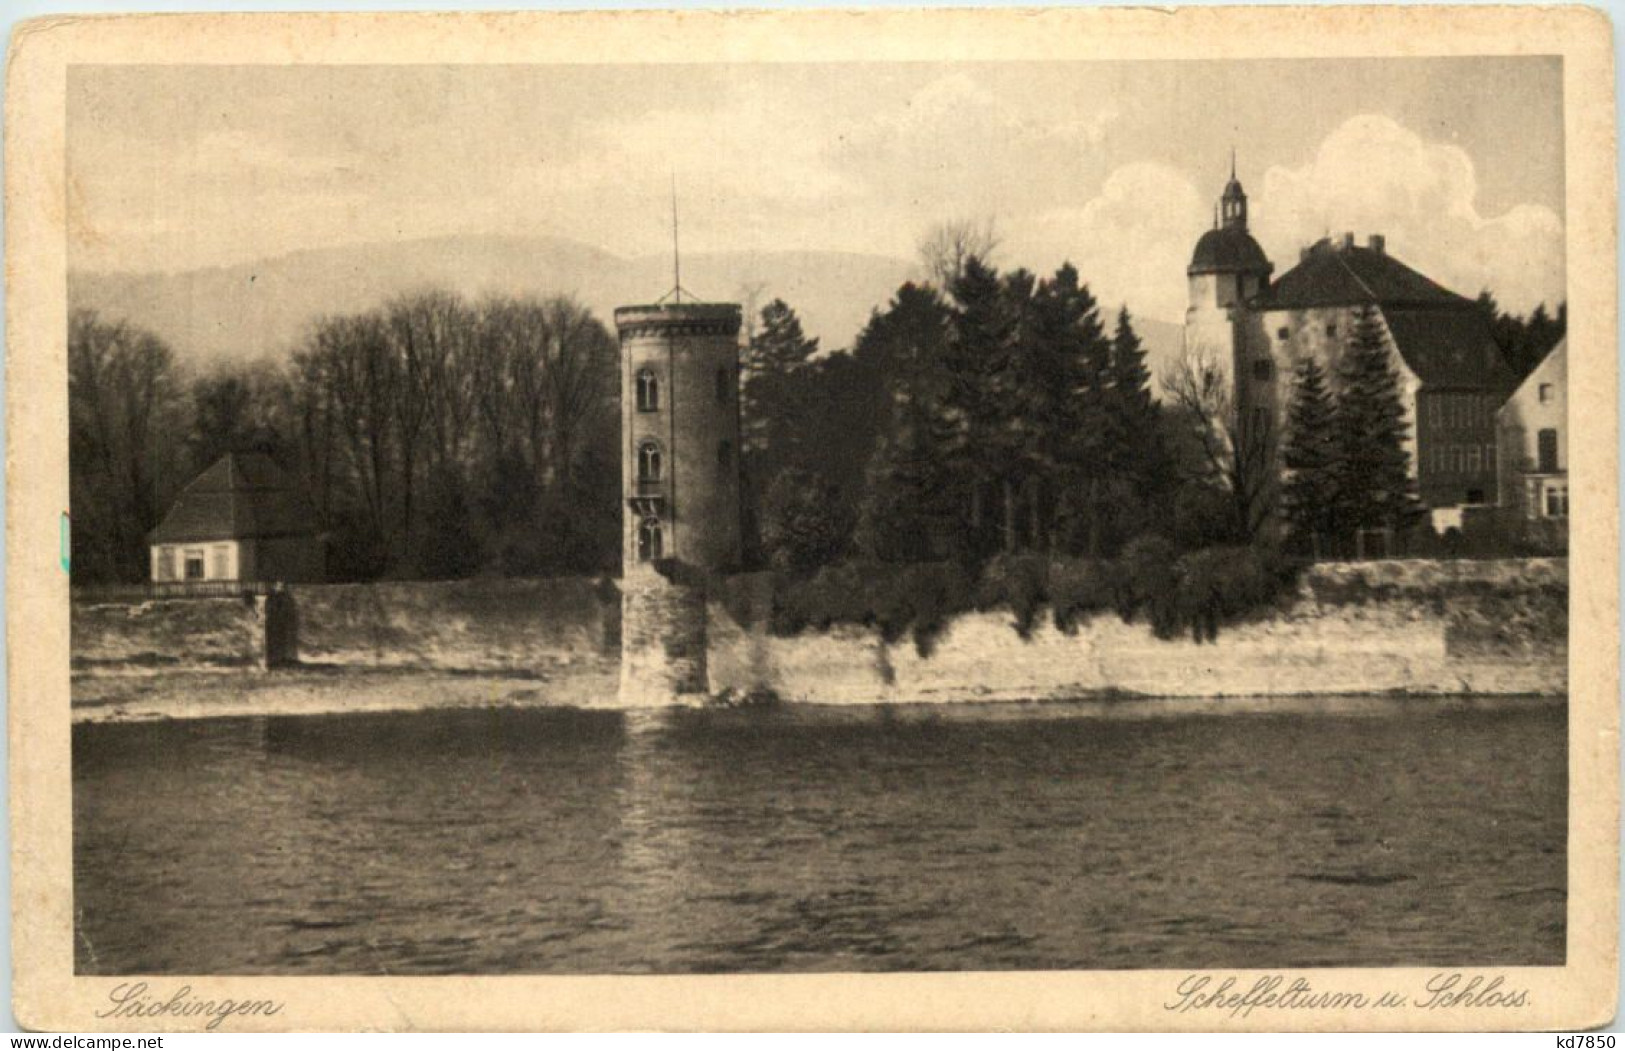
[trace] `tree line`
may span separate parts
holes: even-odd
[[[75,312],[69,331],[70,441],[74,577],[80,582],[141,581],[147,573],[146,537],[188,481],[228,451],[263,451],[304,486],[327,549],[329,577],[335,580],[602,572],[616,567],[619,549],[618,350],[603,324],[572,299],[491,297],[474,303],[444,291],[398,297],[378,309],[319,320],[285,366],[262,362],[188,375],[161,340],[120,321]]]
[[[1156,534],[1183,551],[1254,542],[1278,511],[1305,550],[1368,528],[1401,528],[1416,517],[1403,448],[1374,320],[1361,325],[1338,394],[1312,364],[1296,377],[1286,436],[1241,414],[1225,364],[1185,356],[1161,376],[1162,400],[1153,399],[1145,351],[1127,309],[1108,315],[1070,264],[1042,277],[1020,268],[1003,273],[985,258],[997,246],[991,230],[965,226],[921,242],[930,278],[904,284],[871,317],[849,351],[823,352],[787,302],[772,300],[752,319],[742,358],[745,564],[802,573],[846,559],[903,564],[950,560],[966,564],[1022,553],[1109,559],[1138,537]],[[319,319],[286,363],[233,364],[191,375],[160,340],[121,321],[75,312],[69,330],[70,453],[75,581],[139,581],[147,575],[146,539],[185,483],[228,451],[264,451],[306,488],[334,580],[615,572],[620,562],[619,351],[607,327],[571,298],[463,297],[435,290],[395,298],[374,310]],[[1532,367],[1561,334],[1567,313],[1505,316],[1487,294],[1481,300],[1510,359]]]

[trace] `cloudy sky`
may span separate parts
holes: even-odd
[[[1183,269],[1226,177],[1233,145],[1259,239],[1283,272],[1303,245],[1330,231],[1385,232],[1392,253],[1469,296],[1486,286],[1519,311],[1564,297],[1561,60],[1540,58],[1328,61],[502,67],[75,67],[69,81],[70,264],[80,269],[173,271],[251,261],[308,248],[458,234],[544,235],[570,238],[626,257],[668,251],[670,177],[679,183],[686,251],[832,250],[911,258],[920,232],[942,218],[992,216],[1004,238],[999,262],[1046,270],[1069,258],[1104,298],[1149,316],[1178,321],[1185,305]]]

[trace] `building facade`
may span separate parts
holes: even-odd
[[[1524,521],[1546,521],[1565,530],[1569,511],[1569,489],[1567,471],[1566,338],[1557,344],[1500,408],[1496,416],[1500,468],[1499,503]]]
[[[158,583],[249,582],[318,582],[324,579],[324,550],[315,530],[315,513],[290,479],[263,453],[227,453],[184,488],[161,523],[148,535],[151,580]]]
[[[736,569],[741,560],[739,344],[742,316],[737,304],[671,303],[620,308],[615,312],[622,362],[623,581],[621,695],[625,704],[664,704],[707,695],[706,646],[706,579]]]
[[[1219,222],[1198,241],[1188,272],[1190,296],[1184,335],[1185,353],[1228,366],[1244,428],[1277,449],[1284,438],[1294,376],[1301,360],[1315,358],[1335,391],[1339,370],[1362,313],[1376,313],[1399,381],[1409,455],[1419,497],[1439,528],[1459,521],[1461,508],[1494,503],[1497,486],[1496,410],[1517,381],[1493,338],[1489,319],[1478,304],[1431,281],[1389,254],[1384,237],[1372,234],[1363,246],[1350,234],[1322,240],[1303,250],[1296,265],[1271,281],[1273,266],[1247,229],[1246,195],[1233,174],[1221,197]]]

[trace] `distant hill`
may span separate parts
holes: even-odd
[[[294,350],[318,317],[368,309],[400,293],[429,288],[449,288],[473,297],[492,292],[515,294],[574,294],[608,324],[615,306],[653,301],[671,288],[669,257],[623,258],[577,242],[554,238],[450,237],[389,244],[366,244],[304,251],[243,265],[169,273],[70,272],[68,302],[154,331],[188,364],[285,356]],[[760,305],[777,296],[797,310],[809,335],[819,336],[827,349],[846,348],[876,307],[884,304],[913,270],[908,260],[858,254],[788,251],[767,253],[697,254],[683,258],[683,286],[700,298],[740,302],[746,285],[762,285]]]
[[[608,324],[615,306],[651,301],[665,293],[671,285],[670,260],[664,257],[623,258],[578,242],[563,239],[485,236],[440,238],[306,250],[249,264],[169,273],[69,272],[69,303],[152,330],[170,344],[186,364],[287,357],[321,316],[366,310],[398,294],[429,288],[450,288],[474,298],[486,293],[575,295]],[[700,298],[742,302],[747,285],[763,286],[758,306],[781,297],[797,311],[808,334],[820,338],[825,350],[847,349],[874,309],[884,306],[901,283],[919,277],[912,263],[898,258],[850,253],[787,252],[699,254],[683,257],[684,287]],[[1153,377],[1179,351],[1179,325],[1137,316]]]

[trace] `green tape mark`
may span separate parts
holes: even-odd
[[[63,572],[71,574],[71,524],[69,512],[64,511],[61,516],[60,523],[60,561]]]

